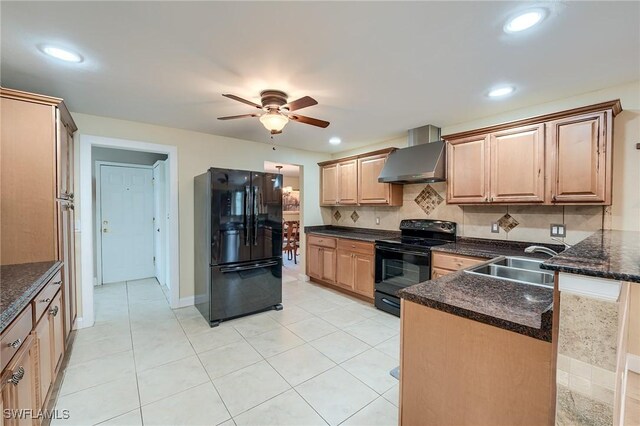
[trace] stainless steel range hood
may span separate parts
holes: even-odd
[[[445,143],[440,138],[440,129],[432,125],[429,125],[409,130],[408,138],[409,146],[390,153],[377,181],[385,183],[397,183],[404,184],[446,181],[446,156]]]

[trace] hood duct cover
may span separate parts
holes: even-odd
[[[378,181],[385,183],[398,183],[402,184],[436,182],[441,182],[446,180],[446,155],[445,142],[441,140],[433,141],[428,141],[424,139],[416,144],[407,148],[403,148],[395,151],[390,154],[379,176]],[[416,129],[410,131],[410,139],[411,143],[416,143],[414,135],[417,133],[427,134],[419,131],[428,128],[431,130],[434,126],[425,126],[424,128]]]

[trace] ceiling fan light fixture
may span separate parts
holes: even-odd
[[[272,110],[262,115],[259,119],[265,128],[271,132],[281,132],[288,122],[290,118],[280,113]]]

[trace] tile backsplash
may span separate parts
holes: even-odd
[[[597,230],[607,226],[609,210],[599,206],[551,206],[519,205],[503,206],[489,205],[469,206],[447,205],[446,200],[446,182],[404,185],[403,207],[342,206],[325,208],[331,211],[331,225],[397,230],[402,219],[431,219],[452,221],[458,223],[458,236],[552,243],[549,234],[549,225],[565,223],[567,227],[566,243],[575,244]],[[491,233],[491,225],[494,221],[499,223],[499,233]],[[376,225],[376,217],[381,221]]]

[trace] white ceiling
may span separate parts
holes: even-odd
[[[407,129],[429,123],[445,126],[636,80],[640,77],[640,2],[566,2],[536,3],[512,2],[5,2],[1,2],[1,78],[4,86],[63,97],[72,111],[163,125],[270,143],[269,134],[256,119],[219,122],[215,117],[253,112],[251,108],[220,96],[229,92],[258,102],[258,92],[269,87],[287,91],[293,99],[308,94],[320,102],[300,113],[332,122],[327,130],[290,122],[274,143],[315,151],[335,152],[389,139],[404,133]],[[550,10],[550,17],[527,33],[508,36],[501,30],[506,19],[518,10],[541,4]],[[35,47],[43,43],[53,43],[76,50],[87,59],[80,65],[68,65],[42,55]],[[509,99],[495,100],[486,98],[487,89],[501,83],[515,84],[517,92]],[[343,144],[335,147],[328,144],[330,136],[341,136]]]
[[[298,177],[299,175],[299,166],[295,165],[265,161],[264,164],[264,168],[265,172],[273,173],[277,173],[281,174],[285,176]],[[280,170],[275,166],[283,166]]]

